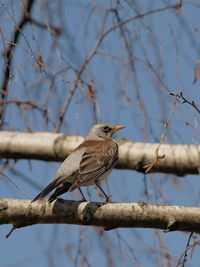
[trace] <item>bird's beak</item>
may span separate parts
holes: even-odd
[[[117,131],[122,129],[126,127],[124,126],[114,126],[113,130],[112,130],[114,134],[116,131]]]

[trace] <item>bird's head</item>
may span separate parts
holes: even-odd
[[[104,123],[99,123],[101,124],[96,124],[91,127],[87,135],[86,136],[86,140],[104,140],[111,139],[113,134],[117,131],[123,128],[126,128],[123,126],[114,126],[110,124]]]

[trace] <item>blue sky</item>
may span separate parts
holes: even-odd
[[[142,19],[131,22],[123,28],[130,48],[125,50],[124,37],[118,28],[105,38],[82,77],[84,81],[92,82],[96,92],[97,114],[100,121],[127,126],[117,134],[116,138],[126,138],[134,142],[159,142],[163,131],[163,123],[166,122],[173,108],[174,99],[166,92],[180,93],[181,90],[187,98],[199,103],[199,80],[193,85],[194,67],[199,67],[199,5],[197,0],[192,2],[185,2],[179,15],[173,9],[147,16]],[[15,50],[13,62],[13,77],[10,81],[8,100],[20,99],[35,101],[42,107],[47,108],[50,120],[49,130],[54,131],[59,111],[64,104],[75,79],[75,74],[73,70],[64,71],[53,79],[53,74],[70,65],[74,68],[79,68],[84,58],[91,50],[97,38],[106,8],[116,8],[116,1],[59,1],[36,1],[32,16],[38,21],[62,27],[63,33],[56,39],[50,32],[33,25],[27,25]],[[11,226],[1,226],[1,236],[0,240],[1,254],[0,267],[21,266],[82,266],[83,262],[87,266],[146,266],[166,265],[168,252],[173,256],[171,267],[176,264],[187,243],[188,234],[176,232],[168,233],[147,229],[120,229],[103,233],[100,228],[65,225],[38,225],[16,230],[9,239],[4,239]],[[178,178],[174,175],[154,174],[144,175],[134,171],[114,170],[103,186],[105,190],[112,193],[113,200],[124,202],[133,202],[141,200],[153,203],[165,203],[173,205],[195,206],[199,198],[199,176],[193,175]],[[199,144],[199,114],[187,104],[178,103],[171,118],[165,142],[175,144]],[[79,85],[68,109],[60,132],[64,133],[85,135],[89,127],[95,123],[93,105],[84,93],[88,88],[86,82]],[[19,110],[14,104],[9,104],[6,110],[6,121],[5,130],[20,131],[46,131],[45,124],[40,112],[36,110]],[[48,184],[60,163],[47,163],[40,161],[32,161],[21,160],[14,164],[14,168],[22,173],[42,187]],[[0,180],[0,197],[25,198],[33,198],[39,191],[17,175],[4,170],[15,182],[26,197],[4,178]],[[0,27],[6,41],[10,40],[13,27],[21,12],[20,1],[0,1],[1,25]],[[137,14],[176,3],[175,1],[153,1],[150,6],[149,1],[135,1],[120,1],[120,18],[124,20]],[[99,201],[98,192],[93,186],[84,190],[90,200]],[[200,259],[198,246],[193,255],[188,261],[188,266],[196,266]],[[107,29],[117,23],[115,15],[110,12],[104,29]],[[42,72],[34,61],[41,53],[46,70]],[[79,199],[79,192],[63,196],[67,199]],[[145,178],[147,183],[148,197],[145,193]],[[1,38],[0,46],[2,52],[4,43]],[[4,59],[1,54],[0,63],[4,65]],[[138,99],[137,90],[139,89],[141,100]],[[3,72],[0,72],[0,79],[3,80]],[[186,119],[190,123],[189,127],[185,123]]]

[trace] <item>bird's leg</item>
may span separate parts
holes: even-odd
[[[84,202],[88,202],[87,201],[80,187],[78,189],[82,197],[82,201]]]
[[[106,198],[106,202],[109,203],[113,202],[112,201],[110,198],[104,191],[97,182],[96,184],[95,182],[96,185],[101,191]]]

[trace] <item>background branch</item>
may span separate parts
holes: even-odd
[[[23,28],[29,21],[29,17],[35,2],[34,0],[28,0],[26,4],[24,2],[23,5],[23,12],[20,20],[18,24],[16,22],[15,28],[14,32],[13,30],[12,43],[11,41],[4,52],[6,64],[5,65],[4,75],[0,93],[1,99],[5,101],[0,103],[0,128],[3,124],[3,113],[5,108],[8,92],[8,84],[12,74],[11,65],[12,65],[13,53],[14,48],[18,41]]]
[[[117,168],[136,170],[140,172],[145,172],[144,166],[158,159],[149,172],[154,172],[173,173],[177,175],[198,174],[198,169],[200,165],[200,145],[175,145],[152,143],[133,143],[123,139],[118,141],[120,146],[120,155]],[[79,136],[45,132],[26,133],[12,132],[0,132],[0,158],[17,159],[37,159],[47,161],[63,161],[71,151],[72,151],[83,141],[83,137]]]

